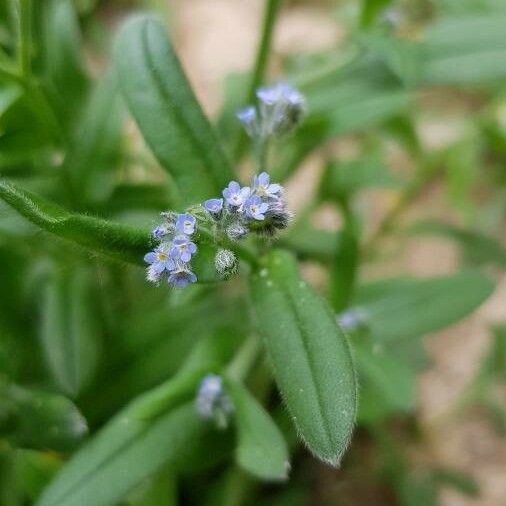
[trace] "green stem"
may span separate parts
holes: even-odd
[[[18,62],[20,75],[26,78],[30,77],[31,69],[31,45],[32,41],[31,20],[31,0],[19,0],[19,10],[18,17],[19,15],[18,36]]]
[[[217,242],[223,248],[232,250],[243,260],[253,266],[258,266],[258,254],[251,248],[245,245],[232,241],[222,234],[218,238],[209,230],[203,227],[200,227],[198,232],[205,240],[211,243]]]
[[[253,335],[246,339],[237,353],[229,364],[226,369],[226,375],[232,379],[239,381],[243,381],[250,371],[256,360],[261,349],[260,342],[257,336]]]
[[[256,90],[263,81],[268,61],[269,52],[272,41],[275,23],[281,6],[282,0],[267,0],[264,13],[261,39],[258,48],[254,66],[246,97],[246,103],[252,103],[255,99],[255,94]],[[233,152],[234,160],[238,160],[241,156],[244,149],[246,138],[245,133],[241,130],[237,138]]]

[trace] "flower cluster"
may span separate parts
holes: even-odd
[[[214,261],[215,270],[221,278],[226,279],[236,273],[238,268],[238,261],[230,241],[237,241],[252,233],[271,237],[279,230],[287,227],[292,217],[283,196],[283,187],[279,184],[270,182],[270,177],[267,172],[262,172],[252,178],[251,186],[242,186],[236,181],[232,181],[224,188],[220,197],[211,198],[200,204],[189,208],[182,214],[170,212],[161,213],[166,221],[154,229],[152,234],[158,245],[154,250],[145,255],[144,260],[148,263],[147,280],[158,284],[162,278],[166,278],[170,286],[182,288],[198,280],[191,267],[191,259],[197,252],[197,246],[194,242],[209,241],[216,250]],[[259,88],[256,93],[258,100],[257,106],[251,106],[238,113],[238,117],[254,141],[257,149],[266,147],[265,142],[269,137],[283,135],[297,126],[301,120],[305,109],[305,99],[298,90],[286,83],[279,83],[272,86]],[[191,238],[195,231],[199,241],[193,242]]]
[[[271,236],[279,229],[286,228],[292,216],[287,209],[283,194],[283,189],[281,185],[270,182],[270,177],[265,171],[253,177],[251,186],[241,187],[238,182],[233,181],[222,191],[223,198],[217,199],[210,199],[204,202],[203,206],[217,224],[219,229],[223,231],[230,240],[237,240],[243,238],[250,232],[260,233]]]
[[[233,405],[229,397],[225,392],[223,386],[223,381],[220,376],[213,374],[208,374],[202,380],[199,386],[195,403],[196,410],[199,416],[204,419],[211,419],[215,421],[216,425],[220,428],[226,428],[229,417],[233,411]]]
[[[258,107],[251,105],[242,110],[237,113],[237,117],[241,122],[250,137],[260,139],[265,139],[272,136],[279,137],[293,130],[301,121],[305,111],[305,100],[303,95],[294,87],[286,83],[281,82],[271,86],[259,88],[256,93],[258,101]]]
[[[171,286],[182,288],[197,281],[196,275],[192,272],[190,262],[192,258],[197,252],[197,246],[189,237],[198,230],[197,224],[204,229],[208,229],[217,246],[221,243],[220,238],[236,241],[245,237],[251,232],[273,237],[277,230],[286,228],[292,217],[286,206],[281,185],[270,182],[270,177],[265,171],[253,178],[251,186],[242,186],[237,182],[232,180],[222,192],[222,198],[210,198],[201,205],[190,208],[191,212],[180,214],[169,212],[161,213],[165,220],[163,224],[157,226],[152,232],[153,238],[159,242],[158,246],[143,258],[149,265],[147,269],[147,281],[158,283],[162,277],[166,276]],[[238,262],[234,252],[228,249],[218,248],[214,262],[216,271],[224,280],[237,272]]]
[[[161,215],[166,219],[165,223],[156,227],[152,233],[155,240],[159,241],[158,246],[152,251],[146,254],[144,259],[149,265],[147,269],[147,279],[152,282],[158,283],[165,275],[170,285],[180,288],[186,287],[189,283],[195,283],[198,279],[192,271],[190,262],[192,257],[197,251],[197,245],[189,238],[196,231],[197,219],[189,213],[178,214],[169,212]]]

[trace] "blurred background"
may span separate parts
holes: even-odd
[[[372,281],[387,277],[411,275],[423,278],[451,274],[463,266],[478,268],[496,282],[493,294],[470,316],[440,331],[426,335],[423,341],[425,367],[417,377],[413,409],[391,418],[391,432],[372,441],[369,433],[359,427],[342,470],[334,470],[304,455],[305,462],[289,484],[284,504],[349,505],[432,504],[424,494],[427,469],[442,472],[434,503],[444,506],[500,506],[506,504],[506,395],[505,371],[506,278],[505,226],[506,192],[506,0],[333,0],[289,1],[284,1],[275,31],[268,74],[274,79],[282,75],[311,90],[311,78],[327,80],[329,71],[359,62],[358,77],[335,91],[333,84],[319,92],[316,86],[309,101],[309,126],[296,135],[301,150],[294,163],[277,164],[278,174],[286,175],[287,200],[295,213],[304,213],[313,230],[335,232],[343,225],[339,211],[323,199],[311,201],[330,162],[359,173],[365,162],[382,167],[377,178],[362,182],[355,202],[362,218],[364,243],[373,257],[360,269],[360,280]],[[189,80],[209,117],[217,118],[223,134],[233,119],[233,96],[254,60],[265,3],[255,0],[76,0],[74,4],[84,58],[77,65],[96,80],[107,73],[112,36],[123,19],[133,11],[151,9],[164,18]],[[0,209],[1,285],[15,287],[11,293],[3,289],[0,310],[7,330],[8,311],[18,312],[29,282],[32,308],[40,307],[33,288],[48,269],[44,260],[26,277],[22,258],[31,254],[20,244],[22,255],[6,253],[20,238],[23,227],[4,204]],[[26,141],[6,136],[14,120],[9,117],[9,87],[0,88],[0,174],[25,181],[39,170],[31,161],[42,157],[57,165],[63,155],[53,148],[49,154],[40,141],[17,144]],[[127,118],[122,131],[122,156],[116,157],[123,181],[142,183],[157,181],[156,167],[147,174],[139,165],[156,166],[133,122]],[[19,340],[4,340],[0,353],[5,369],[16,369],[17,378],[36,377],[41,367],[17,358]],[[309,140],[318,135],[318,113],[331,104],[337,109],[336,127],[314,147]],[[304,277],[324,290],[328,273],[320,263],[302,255]],[[120,200],[112,214],[131,223],[151,223],[155,210],[133,213],[122,210]],[[0,42],[8,54],[12,36],[5,17],[0,25]],[[396,474],[404,465],[416,479],[395,487]],[[93,212],[101,213],[103,183],[92,189],[97,197]],[[503,364],[495,376],[484,365],[495,359]],[[32,336],[22,345],[30,351],[37,347],[37,338]],[[371,60],[389,70],[386,80],[374,64],[364,65]],[[425,60],[419,65],[418,44],[425,44]],[[103,283],[113,283],[118,271],[104,276]],[[70,21],[63,17],[57,29],[65,32]],[[413,498],[402,487],[420,488]],[[393,450],[378,453],[375,448],[379,443]],[[240,163],[244,174],[252,170],[247,161]],[[36,233],[32,245],[39,255],[39,239]],[[83,404],[85,412],[93,402],[84,395]],[[34,308],[33,327],[41,319]],[[395,453],[398,445],[403,447],[402,457]],[[98,414],[96,424],[106,415]]]

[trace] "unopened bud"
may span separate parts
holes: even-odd
[[[225,279],[227,279],[233,275],[237,273],[238,267],[238,263],[236,255],[232,251],[224,249],[220,249],[217,253],[215,257],[215,267],[218,274]]]
[[[238,240],[242,238],[247,235],[248,231],[248,230],[245,226],[240,223],[233,223],[227,227],[226,232],[229,239],[234,240]]]

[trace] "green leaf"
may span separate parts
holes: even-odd
[[[125,505],[126,506],[178,506],[177,479],[172,470],[163,470],[151,478],[145,483],[141,484],[131,495]]]
[[[106,506],[115,504],[134,486],[157,471],[162,465],[174,462],[193,447],[207,427],[196,415],[193,402],[185,402],[193,396],[198,381],[206,371],[212,370],[213,359],[205,358],[182,370],[177,376],[134,400],[108,423],[84,448],[77,453],[45,491],[37,505],[42,506],[83,506],[91,504],[95,506]]]
[[[137,264],[143,264],[143,256],[150,248],[150,236],[148,231],[135,228],[125,225],[83,215],[71,213],[59,206],[31,192],[18,188],[12,184],[4,181],[0,181],[0,198],[9,204],[20,214],[41,228],[51,233],[76,243],[91,251],[97,251],[117,259]]]
[[[336,236],[337,241],[336,252],[332,268],[331,279],[331,299],[333,308],[337,312],[341,311],[347,306],[354,289],[359,259],[359,240],[357,236],[357,232],[352,225],[346,224],[340,234]]]
[[[227,378],[226,383],[227,390],[233,402],[239,441],[236,458],[240,466],[257,477],[266,480],[284,480],[288,478],[289,458],[287,446],[282,434],[268,413],[242,385],[232,380]]]
[[[120,157],[123,112],[120,99],[116,74],[110,70],[105,77],[96,84],[84,108],[77,131],[71,140],[64,163],[64,169],[68,172],[72,184],[73,200],[83,206],[107,199],[112,191],[112,169],[117,167]]]
[[[376,19],[383,9],[384,10],[393,0],[362,0],[361,4],[362,4],[360,19],[361,19],[361,25],[365,27],[370,26]]]
[[[416,399],[415,380],[415,371],[406,364],[398,359],[387,350],[376,347],[357,338],[354,342],[353,350],[357,368],[361,378],[361,390],[372,388],[375,395],[370,398],[367,403],[362,396],[359,415],[359,421],[376,421],[379,415],[389,414],[393,412],[408,412],[414,408]],[[381,410],[378,410],[378,404],[384,404]],[[374,404],[369,406],[366,404]]]
[[[45,79],[44,84],[52,102],[56,105],[56,109],[65,123],[76,119],[84,96],[88,88],[88,83],[84,68],[81,47],[81,38],[77,14],[72,0],[49,0],[45,2],[36,2],[34,6],[39,30],[35,30],[35,38],[39,37],[40,55]]]
[[[31,450],[18,449],[15,453],[15,468],[16,482],[19,488],[33,501],[38,497],[42,490],[54,476],[60,467],[61,463],[60,459],[53,454],[46,452],[39,452]]]
[[[298,224],[290,229],[287,233],[281,240],[282,245],[293,251],[302,258],[307,258],[324,262],[330,261],[334,258],[336,247],[336,235],[339,242],[338,237],[341,233],[335,233],[323,230],[315,229],[304,223],[305,224]]]
[[[50,371],[56,383],[64,393],[72,397],[76,397],[82,389],[88,385],[93,376],[98,359],[99,329],[97,322],[97,309],[89,270],[78,266],[68,270],[58,264],[52,269],[43,291],[41,309],[41,322],[39,336]]]
[[[504,63],[506,56],[506,32],[504,28],[506,21],[505,12],[492,15],[479,15],[441,18],[427,30],[425,41],[422,45],[423,54],[422,79],[423,84],[478,84],[493,81],[498,82],[506,76],[506,69]]]
[[[394,188],[399,186],[400,180],[390,173],[386,165],[376,156],[365,156],[354,160],[337,163],[329,163],[326,168],[320,187],[320,193],[322,198],[334,200],[371,187],[379,187]]]
[[[311,451],[321,459],[333,465],[338,465],[350,441],[356,414],[357,400],[355,371],[346,337],[338,327],[333,315],[325,302],[300,278],[295,260],[289,253],[275,250],[262,259],[263,267],[251,276],[251,292],[259,327],[273,365],[275,377],[283,397],[301,436]]]
[[[115,47],[115,58],[119,74],[120,84],[127,104],[138,125],[145,140],[161,164],[172,176],[181,193],[182,205],[195,204],[218,193],[233,177],[232,169],[209,122],[202,111],[191,89],[162,24],[150,16],[139,15],[128,20],[118,34]]]
[[[4,85],[3,82],[0,88],[0,118],[16,101],[20,97],[21,93],[21,89],[17,86],[11,85]]]
[[[463,271],[448,276],[426,279],[396,279],[373,283],[360,289],[355,301],[366,316],[368,329],[375,340],[384,342],[417,337],[439,330],[462,319],[474,310],[490,296],[494,289],[494,284],[489,278],[477,271]]]
[[[44,492],[36,505],[41,506],[108,506],[117,504],[133,487],[158,470],[162,465],[172,462],[184,448],[191,445],[205,427],[202,421],[195,415],[193,403],[187,403],[166,412],[157,418],[147,421],[136,418],[128,408],[107,424],[92,441],[76,454]]]
[[[71,451],[82,441],[83,437],[87,435],[88,429],[86,421],[74,404],[63,396],[41,391],[29,390],[13,385],[9,385],[2,388],[2,400],[6,399],[8,408],[13,410],[14,417],[12,437],[18,445],[27,448],[61,451]]]
[[[417,234],[431,234],[443,236],[455,241],[460,247],[464,256],[464,260],[472,265],[479,266],[489,264],[495,264],[499,267],[506,267],[506,248],[492,237],[486,235],[476,231],[468,230],[445,223],[434,221],[424,221],[416,224],[410,228],[409,232]]]

